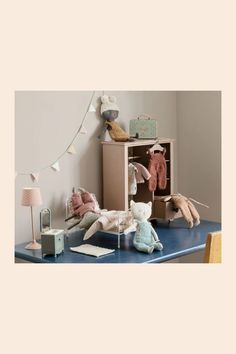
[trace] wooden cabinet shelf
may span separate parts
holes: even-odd
[[[128,165],[133,160],[140,163],[146,167],[148,166],[150,156],[147,152],[156,142],[156,140],[139,140],[132,142],[102,142],[103,158],[103,207],[109,210],[128,210],[131,198],[132,199],[137,202],[153,202],[153,210],[155,210],[155,216],[158,217],[157,209],[154,204],[158,198],[173,193],[173,139],[165,138],[159,138],[158,141],[166,150],[165,156],[167,164],[167,184],[166,189],[162,190],[157,188],[154,192],[150,192],[148,188],[148,181],[146,181],[137,185],[137,194],[129,197],[128,190]]]

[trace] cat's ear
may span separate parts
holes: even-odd
[[[151,201],[147,203],[151,208],[152,206],[152,202]]]
[[[135,206],[135,203],[132,199],[130,202],[130,206],[131,208],[134,204]]]

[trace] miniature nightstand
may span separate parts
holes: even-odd
[[[47,255],[54,255],[55,257],[59,254],[63,252],[64,252],[64,230],[58,229],[51,229],[41,234],[42,254],[42,256]]]

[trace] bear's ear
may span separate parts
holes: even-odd
[[[109,101],[109,97],[107,95],[103,95],[102,97],[101,95],[101,102],[104,103],[108,103]]]
[[[151,201],[147,203],[151,208],[152,206],[152,202]]]
[[[110,96],[109,98],[110,102],[115,103],[116,103],[117,100],[115,96]]]
[[[132,207],[135,203],[132,199],[130,202],[130,207]]]

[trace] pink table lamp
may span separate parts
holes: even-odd
[[[41,249],[41,244],[40,244],[36,241],[34,228],[33,213],[33,206],[37,206],[42,204],[42,200],[40,190],[39,188],[24,188],[22,192],[22,200],[21,205],[26,206],[30,206],[31,208],[31,213],[32,233],[32,242],[31,242],[24,248],[34,250]]]

